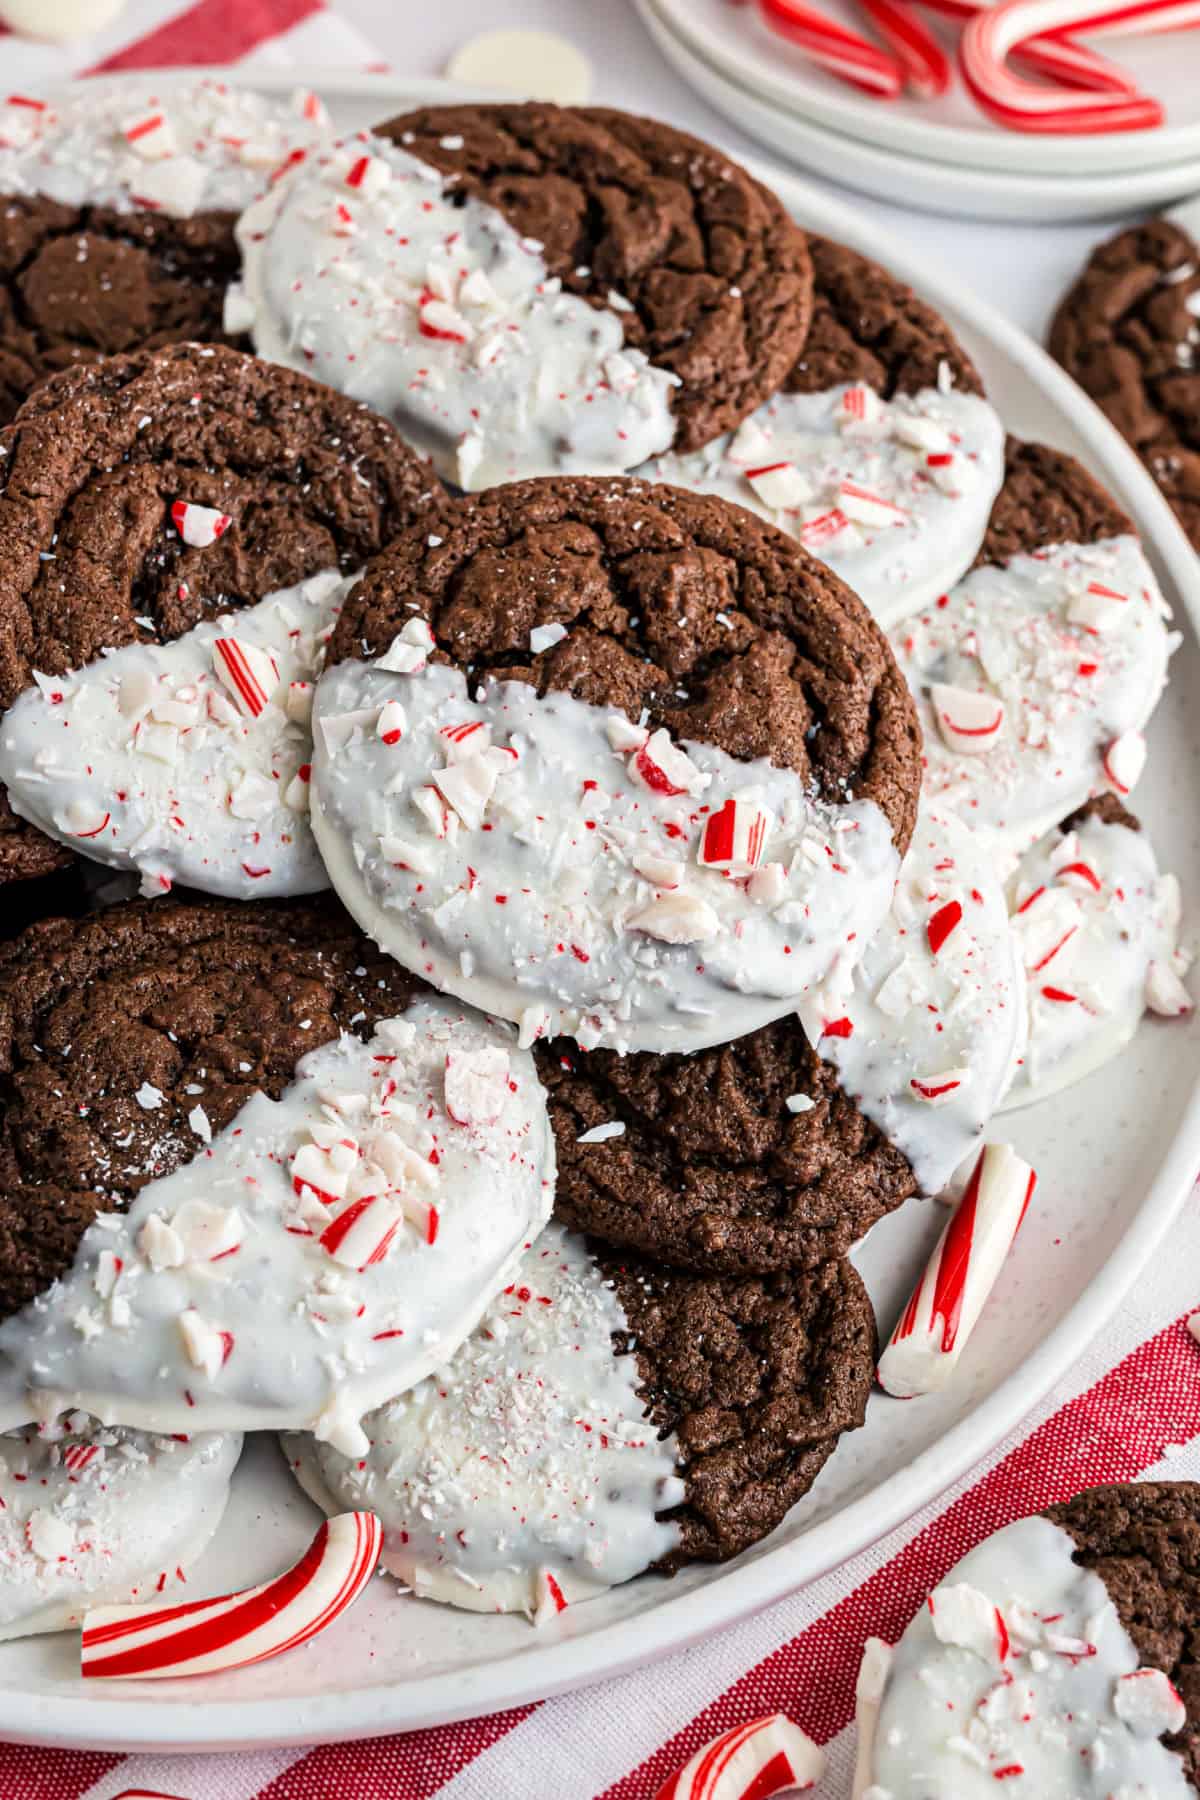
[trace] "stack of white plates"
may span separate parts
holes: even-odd
[[[742,130],[791,160],[830,178],[902,204],[983,218],[1049,221],[1101,216],[1178,198],[1200,190],[1200,41],[1189,36],[1114,38],[1095,46],[1122,63],[1166,109],[1167,123],[1158,130],[1087,136],[1020,134],[995,125],[973,105],[959,82],[940,100],[879,99],[860,92],[823,71],[767,26],[755,5],[731,5],[728,0],[634,0],[658,47],[688,83]],[[851,0],[819,0],[820,8],[869,36],[873,35]]]

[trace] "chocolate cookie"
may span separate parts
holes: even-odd
[[[662,123],[602,108],[563,109],[542,103],[424,108],[401,116],[298,168],[246,213],[239,226],[246,300],[258,352],[303,367],[386,412],[460,486],[475,489],[520,476],[626,470],[670,446],[691,451],[733,427],[780,386],[805,341],[813,278],[805,239],[775,196],[717,150]]]
[[[403,1010],[422,985],[367,944],[333,901],[291,907],[130,903],[84,920],[46,920],[0,950],[0,1057],[4,1094],[0,1144],[3,1196],[0,1206],[0,1316],[8,1317],[67,1272],[86,1228],[100,1211],[124,1210],[146,1184],[191,1161],[201,1144],[188,1118],[200,1100],[213,1133],[220,1131],[257,1090],[278,1098],[304,1052],[347,1030],[366,1037],[378,1019]],[[134,1098],[145,1082],[160,1096],[150,1109]]]
[[[431,534],[418,526],[398,538],[354,590],[338,623],[318,698],[313,821],[332,882],[368,931],[436,984],[523,1024],[528,1040],[558,1032],[630,1049],[691,1049],[733,1038],[813,997],[835,965],[852,965],[889,905],[897,858],[912,833],[920,757],[911,701],[878,632],[852,593],[782,534],[728,503],[634,480],[562,479],[512,485],[454,504]]]
[[[640,471],[648,476],[736,501],[790,533],[848,583],[885,627],[936,600],[964,574],[979,548],[1003,475],[1004,426],[986,399],[979,374],[945,322],[890,273],[850,249],[824,239],[810,239],[815,281],[813,321],[802,352],[783,385],[735,430],[689,455],[670,453]]]
[[[883,1216],[916,1191],[938,1195],[978,1145],[1007,1085],[1025,1033],[1024,972],[1016,957],[1006,897],[990,855],[953,815],[923,807],[889,913],[842,992],[821,1018],[799,1009],[816,1049],[811,1049],[795,1019],[782,1020],[724,1047],[685,1057],[582,1052],[563,1039],[535,1051],[558,1143],[557,1216],[573,1227],[683,1267],[729,1273],[811,1266],[845,1252]]]
[[[686,1056],[626,1055],[600,1049],[585,1053],[565,1038],[535,1048],[536,1062],[546,1091],[558,1149],[555,1217],[612,1245],[701,1272],[769,1274],[780,1269],[813,1268],[842,1255],[881,1218],[917,1190],[911,1168],[843,1091],[835,1069],[812,1051],[795,1021],[786,1018],[727,1045]]]
[[[617,1339],[617,1351],[633,1353],[648,1414],[661,1433],[674,1433],[686,1497],[674,1515],[681,1533],[678,1550],[658,1563],[666,1571],[696,1560],[725,1560],[764,1538],[812,1485],[843,1433],[863,1424],[877,1350],[874,1314],[865,1287],[851,1264],[843,1258],[804,1274],[714,1279],[683,1275],[648,1262],[600,1255],[600,1268],[613,1283],[628,1320],[628,1335]]]
[[[773,193],[708,144],[661,122],[606,108],[562,108],[542,103],[421,108],[378,126],[378,133],[454,179],[455,191],[481,199],[501,212],[523,235],[540,242],[550,274],[597,309],[607,307],[615,288],[632,306],[622,313],[626,343],[681,380],[672,401],[678,449],[694,449],[732,427],[777,389],[805,340],[811,314],[812,276],[806,240]]]
[[[1200,252],[1189,234],[1165,218],[1124,230],[1098,247],[1062,302],[1051,327],[1049,343],[1052,354],[1084,388],[1139,453],[1179,517],[1192,542],[1200,549],[1200,375],[1193,366],[1200,339]]]
[[[1157,1482],[1090,1489],[1040,1515],[1010,1522],[966,1554],[935,1588],[894,1647],[869,1639],[858,1684],[859,1736],[855,1790],[922,1796],[922,1800],[964,1800],[1013,1778],[1034,1793],[1150,1793],[1179,1799],[1200,1791],[1200,1676],[1195,1629],[1200,1603],[1200,1484]]]
[[[439,484],[385,422],[327,388],[229,349],[189,345],[117,358],[62,374],[42,386],[0,436],[0,705],[9,709],[0,728],[0,771],[15,811],[63,844],[95,859],[142,872],[149,893],[179,880],[204,891],[263,897],[310,891],[326,884],[307,826],[308,705],[329,630],[352,571],[441,494]]]
[[[0,1172],[0,1429],[45,1411],[43,1391],[114,1421],[156,1431],[290,1427],[358,1445],[361,1414],[422,1377],[461,1342],[550,1208],[554,1159],[542,1088],[508,1030],[443,1001],[367,943],[333,902],[297,906],[130,903],[80,922],[46,921],[0,949]]]
[[[1126,513],[1080,463],[1058,450],[1012,439],[1007,446],[1006,476],[975,566],[948,594],[889,633],[893,648],[918,701],[925,737],[924,798],[955,810],[974,829],[1008,850],[1022,853],[1092,795],[1109,787],[1122,797],[1135,785],[1145,760],[1143,731],[1165,687],[1169,657],[1178,641],[1170,629],[1170,611]]]
[[[1075,1562],[1100,1577],[1143,1664],[1167,1676],[1186,1709],[1187,1719],[1165,1742],[1182,1759],[1189,1782],[1200,1792],[1200,1659],[1195,1636],[1200,1610],[1200,1483],[1162,1481],[1089,1488],[1064,1504],[1048,1509],[1045,1516],[1075,1541]]]
[[[148,86],[94,87],[49,103],[18,95],[0,103],[0,426],[13,416],[24,397],[48,374],[104,356],[189,340],[245,343],[235,320],[228,331],[224,319],[225,290],[240,268],[233,224],[276,167],[320,138],[324,115],[313,95],[285,104],[211,81],[160,92]]]
[[[370,1449],[358,1459],[292,1436],[284,1449],[306,1492],[329,1513],[366,1506],[384,1525],[383,1565],[421,1596],[480,1611],[526,1610],[541,1618],[651,1568],[670,1573],[693,1561],[725,1561],[765,1538],[812,1485],[843,1433],[863,1423],[876,1350],[875,1321],[865,1289],[849,1262],[834,1261],[809,1274],[703,1278],[613,1254],[552,1224],[532,1246],[472,1337],[423,1389],[398,1398],[363,1421]]]
[[[845,384],[862,384],[887,400],[949,385],[960,393],[981,396],[986,392],[977,368],[944,319],[887,269],[832,239],[808,237],[814,276],[813,317],[804,347],[783,384],[785,391],[814,394]]]

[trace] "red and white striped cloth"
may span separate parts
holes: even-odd
[[[706,1738],[765,1712],[782,1709],[830,1749],[830,1768],[821,1792],[829,1800],[847,1800],[851,1782],[853,1689],[862,1642],[872,1634],[894,1639],[930,1588],[965,1550],[1008,1520],[1068,1496],[1089,1483],[1154,1475],[1200,1480],[1200,1349],[1185,1328],[1188,1314],[1200,1308],[1200,1202],[1194,1197],[1134,1295],[1065,1382],[984,1464],[933,1506],[843,1568],[761,1614],[645,1671],[535,1706],[462,1724],[343,1746],[208,1757],[129,1757],[0,1745],[0,1795],[5,1800],[118,1800],[148,1794],[195,1800],[520,1800],[533,1791],[563,1800],[651,1800],[658,1787]],[[236,61],[241,70],[303,64],[359,70],[381,66],[361,35],[319,0],[199,0],[183,8],[169,0],[134,0],[111,27],[63,50],[0,35],[0,65],[6,86],[30,90],[75,73]]]
[[[847,1800],[851,1782],[853,1689],[862,1642],[871,1634],[894,1640],[932,1586],[967,1549],[1008,1520],[1039,1509],[1096,1482],[1149,1477],[1200,1479],[1200,1349],[1185,1324],[1200,1304],[1200,1199],[1195,1195],[1125,1306],[1067,1379],[983,1465],[922,1514],[834,1573],[757,1616],[646,1670],[535,1706],[455,1725],[349,1745],[211,1757],[122,1757],[0,1746],[0,1792],[6,1800],[113,1800],[148,1792],[191,1800],[519,1800],[534,1791],[563,1800],[651,1800],[660,1785],[703,1742],[729,1726],[781,1709],[830,1749],[830,1768],[821,1789],[823,1800]]]
[[[39,43],[7,33],[0,25],[0,74],[5,90],[33,91],[72,76],[174,66],[236,64],[240,71],[298,66],[362,71],[383,69],[372,43],[323,0],[191,0],[129,0],[122,13],[106,28],[66,44]]]

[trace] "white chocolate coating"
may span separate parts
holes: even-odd
[[[1168,609],[1138,541],[1129,535],[1086,546],[1059,545],[974,570],[951,592],[945,605],[930,608],[890,633],[892,646],[917,700],[926,742],[925,798],[953,809],[975,830],[1005,848],[1019,853],[1106,783],[1105,752],[1117,737],[1145,726],[1165,686],[1169,656],[1177,641],[1167,629]],[[930,694],[937,683],[991,711],[991,719],[963,721],[977,734],[998,718],[994,733],[948,742],[947,706]],[[1094,585],[1121,599],[1089,594]],[[1099,617],[1099,629],[1077,615]]]
[[[1036,1800],[1193,1800],[1181,1758],[1159,1743],[1150,1718],[1130,1723],[1124,1679],[1138,1673],[1138,1655],[1099,1576],[1075,1565],[1070,1535],[1042,1518],[1027,1518],[1003,1528],[961,1560],[914,1618],[896,1647],[881,1701],[865,1800],[993,1800],[998,1792],[1036,1796]],[[1167,1685],[1156,1675],[1151,1691]]]
[[[959,580],[977,555],[1004,472],[1004,429],[987,400],[951,389],[930,388],[887,401],[863,387],[842,385],[817,394],[779,393],[731,433],[688,455],[666,454],[641,472],[646,476],[738,502],[792,535],[856,591],[885,630],[932,603]],[[858,489],[884,502],[882,509],[854,499]]]
[[[1181,899],[1176,877],[1159,873],[1155,852],[1146,833],[1089,817],[1068,834],[1054,832],[1024,857],[1012,882],[1013,934],[1028,980],[1029,1038],[1005,1106],[1013,1109],[1042,1099],[1087,1076],[1117,1055],[1131,1039],[1150,1000],[1153,969],[1165,969],[1175,981],[1186,971],[1188,959],[1177,947]]]
[[[991,855],[954,815],[925,805],[921,809],[888,917],[863,956],[840,1013],[852,1026],[848,1036],[822,1036],[819,1053],[837,1068],[842,1084],[865,1114],[909,1160],[923,1193],[938,1194],[977,1146],[1009,1083],[1025,1039],[1025,983],[1009,927],[1007,902]]]
[[[115,868],[139,872],[148,896],[166,893],[175,882],[230,898],[263,899],[314,892],[329,885],[309,824],[307,771],[311,762],[311,729],[304,710],[288,697],[310,691],[324,660],[325,644],[352,580],[329,570],[233,614],[206,621],[171,643],[126,646],[65,677],[42,677],[5,713],[0,729],[0,773],[15,811],[66,846]],[[268,651],[277,671],[268,705],[255,716],[248,715],[219,676],[214,640],[230,639]]]
[[[465,1338],[550,1210],[554,1176],[553,1140],[534,1066],[505,1029],[437,998],[416,1001],[401,1019],[382,1021],[368,1043],[345,1035],[300,1059],[295,1080],[278,1102],[258,1093],[209,1144],[202,1105],[192,1116],[198,1154],[175,1173],[147,1182],[126,1214],[101,1215],[85,1232],[69,1274],[0,1327],[0,1422],[6,1425],[80,1406],[100,1418],[153,1430],[289,1428],[313,1430],[351,1450],[365,1443],[357,1422],[364,1412],[429,1374]]]
[[[39,1429],[34,1425],[0,1436],[0,1640],[65,1629],[78,1623],[84,1610],[94,1605],[148,1601],[178,1585],[218,1529],[243,1441],[239,1433],[207,1433],[180,1439],[101,1426],[79,1413]]]
[[[679,378],[651,365],[642,351],[626,348],[619,307],[595,308],[550,277],[537,240],[522,238],[498,210],[473,197],[455,206],[453,183],[397,145],[364,133],[299,166],[245,213],[237,228],[245,275],[237,299],[260,355],[311,375],[385,414],[446,478],[471,491],[518,477],[568,472],[602,474],[627,470],[667,448],[675,436],[669,396]]]
[[[210,79],[182,85],[167,77],[133,83],[90,84],[49,101],[0,99],[0,195],[42,195],[69,206],[98,205],[122,211],[159,210],[178,218],[213,210],[241,213],[290,155],[330,137],[326,115],[316,97],[299,89],[286,103]]]
[[[548,1571],[569,1603],[634,1577],[675,1547],[678,1530],[655,1516],[684,1499],[671,1438],[660,1441],[638,1395],[636,1358],[614,1355],[611,1333],[627,1328],[622,1307],[580,1238],[552,1222],[525,1253],[508,1288],[491,1303],[475,1331],[445,1367],[362,1422],[372,1447],[363,1458],[348,1458],[308,1437],[285,1437],[284,1451],[306,1492],[332,1516],[348,1507],[374,1511],[385,1527],[383,1565],[418,1595],[475,1611],[538,1611],[546,1596]]]
[[[888,910],[898,863],[887,820],[872,800],[833,806],[811,800],[798,776],[765,762],[741,763],[709,745],[686,744],[688,792],[654,792],[630,774],[638,751],[612,748],[610,727],[622,744],[639,735],[623,714],[520,682],[490,683],[469,700],[461,672],[433,664],[407,675],[388,670],[391,652],[375,664],[341,663],[325,672],[314,705],[313,826],[332,884],[364,930],[399,960],[443,989],[521,1024],[523,1041],[565,1030],[583,1043],[639,1050],[689,1050],[729,1040],[790,1011],[837,968],[853,965]],[[697,862],[706,819],[730,797],[753,793],[772,818],[756,876],[740,880]],[[445,781],[449,753],[443,730],[465,725],[488,728],[491,793],[482,811],[459,799],[471,821],[441,805],[431,783]],[[394,741],[382,708],[395,702],[404,720]],[[757,877],[776,869],[765,894]]]

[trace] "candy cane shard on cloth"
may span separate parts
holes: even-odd
[[[766,1800],[784,1790],[809,1790],[824,1774],[825,1754],[798,1728],[779,1712],[730,1730],[700,1748],[688,1763],[662,1786],[655,1800]]]
[[[152,1679],[223,1672],[261,1661],[303,1644],[330,1624],[358,1597],[377,1566],[382,1545],[382,1527],[373,1513],[350,1512],[323,1522],[306,1553],[293,1567],[270,1582],[229,1595],[168,1607],[111,1605],[87,1613],[82,1624],[81,1674],[85,1677],[112,1679]]]
[[[1191,23],[1192,0],[1128,0],[1128,4],[1105,5],[1095,0],[1001,0],[1001,4],[983,9],[967,22],[959,47],[959,66],[972,97],[997,122],[1010,128],[1041,133],[1094,133],[1151,129],[1163,124],[1163,109],[1157,101],[1140,93],[1101,92],[1036,86],[1011,73],[1006,61],[1017,45],[1030,38],[1070,31],[1084,32],[1103,23],[1154,20],[1159,30],[1174,16],[1182,23]]]
[[[863,1800],[872,1783],[873,1752],[881,1702],[892,1665],[892,1649],[879,1638],[870,1637],[864,1645],[855,1694],[855,1719],[857,1731],[856,1760],[850,1800]]]
[[[939,1391],[949,1382],[1012,1245],[1036,1187],[1036,1172],[1005,1144],[987,1144],[980,1153],[963,1194],[937,1244],[879,1362],[877,1374],[882,1389],[899,1399]]]
[[[864,38],[800,0],[758,0],[761,13],[771,28],[797,46],[813,61],[850,84],[882,97],[895,98],[901,92],[904,82],[904,71],[896,58],[880,50]]]

